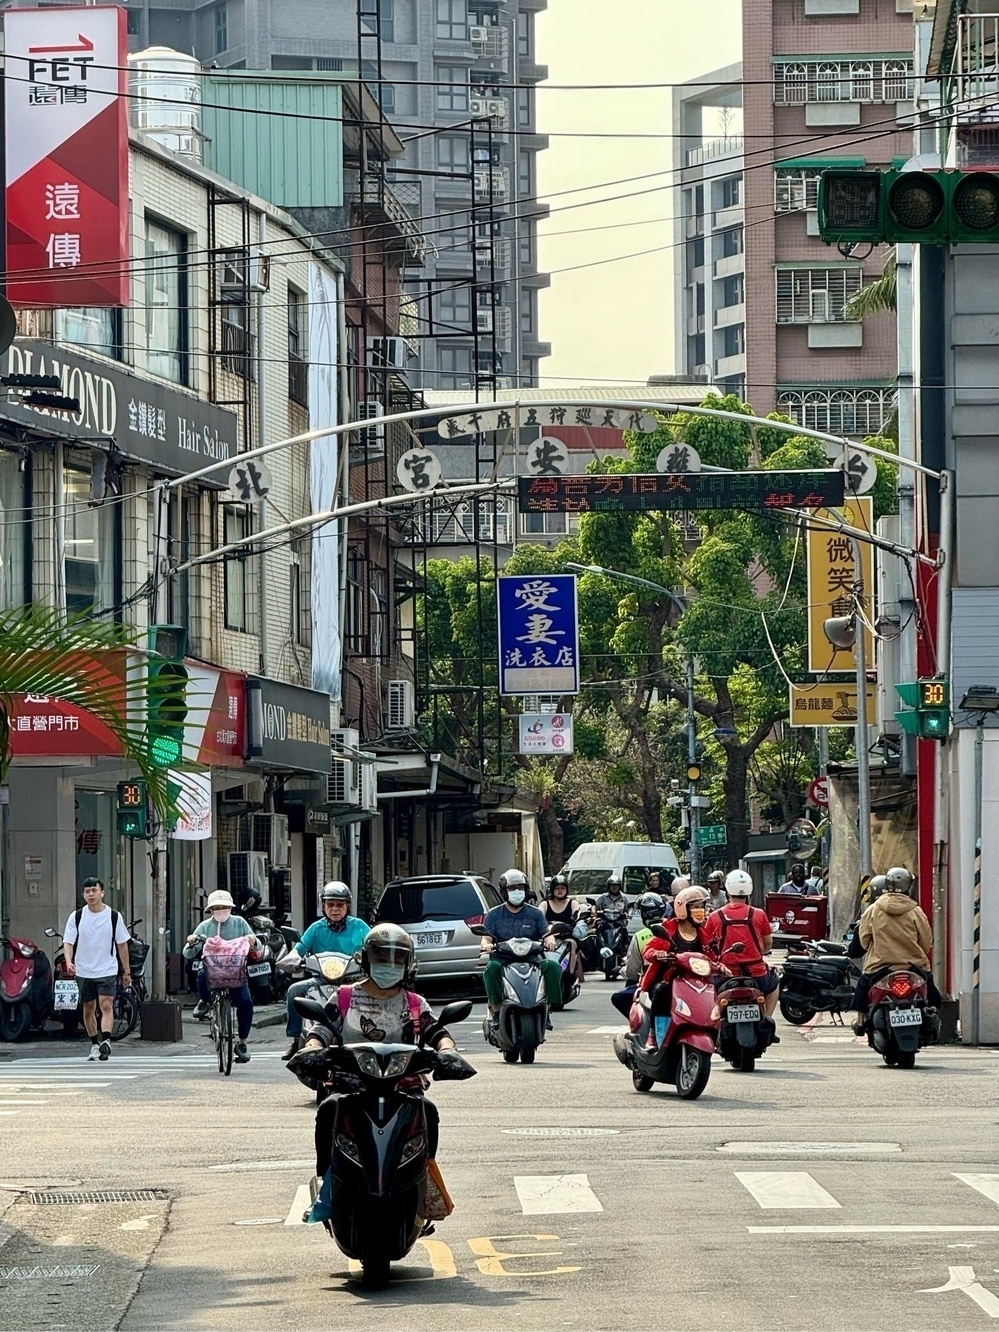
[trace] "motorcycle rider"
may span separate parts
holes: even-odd
[[[351,890],[345,882],[331,881],[324,886],[320,894],[320,904],[322,915],[305,930],[300,939],[281,961],[282,969],[293,970],[308,953],[318,954],[335,953],[350,957],[359,949],[371,928],[362,920],[349,914],[352,898]],[[288,1061],[300,1047],[303,1021],[294,1006],[294,998],[298,995],[306,995],[316,982],[312,977],[289,985],[286,997],[286,1034],[292,1043],[282,1058]]]
[[[669,940],[653,936],[643,951],[645,970],[636,988],[636,993],[651,992],[652,1031],[656,1033],[656,1042],[662,1039],[661,1019],[668,1018],[671,1011],[671,982],[672,960],[678,953],[687,952],[703,953],[711,956],[707,939],[708,893],[700,885],[691,885],[678,891],[674,899],[674,918],[663,924]]]
[[[557,943],[548,930],[548,922],[544,914],[535,907],[526,905],[528,882],[522,871],[512,868],[500,876],[498,886],[504,902],[486,913],[483,924],[486,934],[480,937],[480,954],[490,954],[496,942],[505,942],[513,938],[526,938],[543,943],[546,952],[554,951]],[[483,970],[483,981],[490,1010],[492,1028],[498,1030],[503,994],[503,963],[492,957]],[[543,957],[536,962],[543,974],[549,1007],[560,1008],[562,1003],[561,970],[553,958]]]
[[[906,867],[896,866],[886,871],[884,892],[863,912],[857,927],[857,940],[865,952],[863,974],[857,984],[852,1001],[857,1011],[853,1029],[858,1036],[865,1034],[870,986],[874,977],[894,967],[908,967],[920,972],[926,979],[928,1005],[937,1008],[942,1000],[929,970],[929,952],[932,942],[932,932],[928,919],[911,895],[914,879]]]
[[[560,873],[553,876],[549,882],[546,899],[541,909],[549,924],[563,924],[573,928],[577,923],[580,913],[580,904],[568,895],[568,880],[565,874]],[[569,937],[568,942],[570,957],[569,965],[573,975],[582,983],[585,979],[577,939]]]
[[[725,872],[717,868],[709,874],[706,886],[709,893],[709,911],[714,912],[727,905],[729,899],[725,891]]]
[[[724,888],[729,900],[728,904],[710,916],[708,924],[708,937],[710,944],[722,963],[736,974],[747,974],[753,978],[764,997],[766,1015],[771,1019],[778,1003],[780,978],[776,970],[768,966],[764,959],[773,946],[772,927],[765,912],[751,905],[753,886],[751,876],[740,868],[730,872],[725,880]],[[738,952],[731,951],[733,943],[743,943],[743,949]],[[773,1041],[779,1044],[779,1038],[775,1035]]]
[[[643,949],[654,938],[651,925],[663,922],[666,904],[660,894],[650,891],[642,895],[636,904],[642,921],[642,927],[632,936],[625,962],[625,987],[611,995],[611,1002],[625,1017],[629,1017],[634,996],[644,968]]]
[[[606,882],[606,891],[597,897],[595,903],[595,908],[608,916],[613,917],[628,913],[629,905],[627,899],[623,892],[623,879],[616,871],[611,873]]]

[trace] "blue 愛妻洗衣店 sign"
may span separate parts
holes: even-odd
[[[575,575],[500,575],[497,580],[500,693],[506,695],[521,695],[538,693],[574,694],[579,692],[578,620]]]

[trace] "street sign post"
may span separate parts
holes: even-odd
[[[726,509],[764,510],[839,507],[843,502],[845,480],[841,468],[806,471],[701,472],[527,477],[518,478],[518,506],[521,513],[570,512],[675,511],[698,511]]]
[[[698,844],[702,846],[724,846],[727,842],[727,831],[725,825],[707,825],[699,828],[697,834]]]
[[[806,800],[808,804],[816,808],[824,809],[828,807],[829,801],[829,779],[821,776],[813,779],[809,784],[806,794]]]
[[[500,689],[503,695],[548,694],[565,695],[579,693],[579,666],[576,579],[574,575],[529,575],[500,575],[497,579],[497,595]]]

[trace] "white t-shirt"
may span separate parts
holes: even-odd
[[[102,910],[95,912],[84,906],[80,920],[79,936],[76,927],[76,913],[71,913],[64,931],[64,941],[74,945],[73,959],[78,977],[82,979],[101,979],[116,976],[118,971],[118,951],[112,948],[112,926],[110,906],[105,905]],[[130,937],[122,916],[119,912],[114,942],[118,944],[129,942]]]

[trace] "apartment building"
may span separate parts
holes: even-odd
[[[548,276],[538,271],[537,220],[547,210],[537,203],[536,157],[548,144],[536,127],[535,87],[548,73],[536,60],[534,18],[548,0],[286,0],[267,6],[252,0],[129,0],[127,7],[131,50],[160,46],[195,55],[203,64],[233,69],[359,73],[380,96],[382,110],[408,141],[404,158],[394,167],[396,194],[429,233],[426,263],[409,276],[419,318],[417,354],[409,368],[413,387],[483,390],[537,384],[539,362],[551,352],[538,327],[538,291],[548,285]],[[8,0],[9,5],[32,7],[37,0]]]
[[[677,372],[695,378],[712,381],[721,392],[745,396],[746,378],[745,220],[742,121],[742,65],[737,63],[698,77],[674,89],[672,118],[674,179],[681,186],[674,221],[674,344]]]
[[[881,271],[888,251],[843,254],[824,244],[817,236],[816,197],[819,172],[828,166],[885,166],[911,156],[913,29],[911,0],[743,0],[746,395],[760,413],[778,409],[810,427],[860,436],[876,433],[893,409],[896,370],[895,323],[889,314],[851,322],[844,315],[845,301]]]

